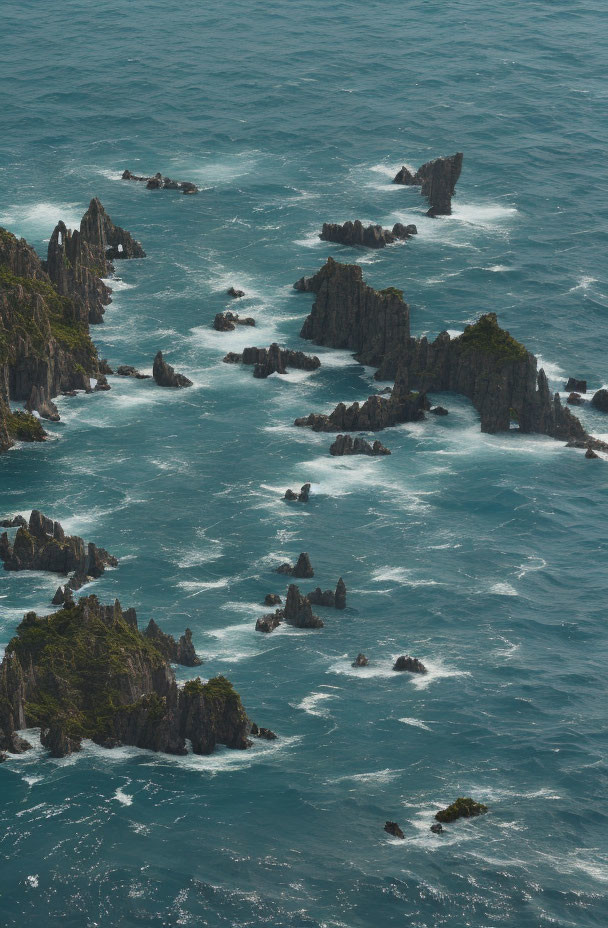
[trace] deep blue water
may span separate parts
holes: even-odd
[[[105,751],[92,746],[60,762],[33,751],[1,765],[0,920],[3,926],[272,926],[276,928],[357,928],[406,924],[423,928],[584,928],[608,924],[606,705],[606,465],[544,437],[482,436],[476,412],[463,398],[437,396],[451,415],[382,434],[393,455],[378,459],[331,459],[328,437],[292,427],[293,417],[368,396],[374,375],[343,352],[320,349],[321,370],[255,381],[250,371],[220,363],[225,351],[276,340],[306,350],[297,335],[312,300],[290,286],[328,256],[361,263],[371,285],[404,287],[415,334],[457,331],[488,309],[541,358],[556,390],[568,375],[587,377],[593,390],[606,383],[607,8],[598,2],[430,0],[408,2],[182,2],[177,10],[155,0],[32,2],[4,3],[0,222],[41,250],[59,217],[74,226],[93,195],[145,245],[148,260],[122,264],[105,323],[92,331],[102,357],[148,369],[159,347],[196,385],[176,393],[113,377],[111,392],[59,400],[62,422],[49,427],[56,441],[17,449],[0,458],[0,512],[41,510],[120,556],[120,567],[90,587],[103,601],[119,599],[176,634],[190,624],[208,676],[223,672],[237,687],[252,718],[278,731],[281,740],[241,752],[175,759],[132,749]],[[350,593],[346,613],[320,610],[327,624],[320,632],[254,632],[264,593],[282,590],[273,566],[308,550],[323,588],[344,577]],[[466,155],[451,218],[427,220],[419,193],[389,183],[397,168],[460,150]],[[369,254],[316,241],[322,222],[358,218],[377,222],[415,221],[420,235],[403,245]],[[1,574],[0,640],[6,644],[25,610],[47,611],[58,579],[44,574]],[[469,793],[490,805],[489,815],[452,826],[441,839],[428,831],[435,809]],[[257,317],[257,329],[219,335],[209,327],[232,283],[250,294],[238,307]],[[204,190],[196,198],[119,181],[123,168],[196,181]],[[412,652],[431,668],[424,679],[390,673],[393,657]],[[281,495],[309,480],[315,492],[308,506],[286,506]],[[598,434],[608,433],[608,420],[584,408],[582,418]],[[387,817],[401,822],[407,840],[392,840],[382,830]],[[361,649],[372,661],[358,673],[349,664]]]

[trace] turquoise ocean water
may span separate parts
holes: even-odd
[[[361,263],[369,284],[404,288],[415,334],[457,331],[489,309],[541,359],[555,390],[571,375],[606,384],[607,98],[608,11],[600,2],[431,0],[351,2],[202,2],[26,0],[4,4],[0,223],[44,250],[56,220],[76,224],[93,196],[146,247],[148,259],[119,264],[113,303],[93,335],[102,357],[150,370],[157,349],[194,381],[193,389],[171,392],[145,382],[111,378],[112,392],[59,400],[62,421],[49,427],[54,440],[0,457],[0,513],[39,509],[120,557],[120,566],[89,588],[104,601],[120,600],[175,634],[190,625],[208,677],[222,672],[233,681],[253,719],[278,731],[280,740],[240,752],[181,758],[86,746],[82,753],[56,762],[35,750],[0,767],[0,922],[4,926],[271,926],[275,928],[362,928],[408,924],[422,928],[583,928],[608,925],[606,706],[606,465],[544,437],[482,436],[476,413],[462,397],[436,396],[451,415],[383,433],[390,458],[331,459],[328,437],[292,427],[294,417],[367,397],[375,388],[372,374],[343,351],[320,349],[321,370],[261,380],[220,360],[227,351],[275,340],[307,351],[297,334],[313,300],[291,285],[332,256]],[[253,631],[264,593],[282,590],[273,566],[308,550],[322,588],[344,576],[350,594],[345,613],[321,610],[327,626],[319,633],[282,629],[267,637]],[[418,192],[389,183],[396,169],[460,150],[466,155],[451,218],[428,220]],[[351,219],[416,222],[420,235],[403,245],[369,253],[318,242],[321,223]],[[56,577],[0,574],[0,643],[6,644],[25,610],[48,611]],[[428,831],[435,809],[469,793],[489,805],[491,813],[437,838]],[[257,319],[257,329],[221,335],[210,328],[231,284],[248,291],[238,307]],[[195,198],[119,181],[123,168],[196,181],[203,191]],[[424,679],[391,673],[392,660],[400,653],[416,654],[431,670]],[[314,488],[309,506],[285,505],[281,493],[309,480]],[[597,435],[608,433],[608,419],[585,408],[581,416]],[[407,840],[391,840],[382,830],[386,818],[400,821]],[[370,668],[355,672],[349,665],[359,650],[370,656]]]

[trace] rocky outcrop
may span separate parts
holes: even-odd
[[[279,625],[284,617],[284,610],[278,609],[273,613],[269,613],[257,619],[255,629],[258,631],[265,633],[269,633],[275,630]]]
[[[457,153],[452,156],[438,158],[424,164],[414,174],[404,165],[394,178],[394,183],[399,184],[421,186],[421,194],[427,198],[430,206],[426,216],[451,215],[451,200],[455,192],[455,187],[461,173],[463,160],[463,153]]]
[[[155,621],[151,619],[144,632],[144,636],[153,643],[168,661],[189,667],[198,666],[203,662],[197,655],[192,640],[192,632],[188,628],[177,642],[173,636],[162,631]]]
[[[578,419],[562,405],[558,394],[551,394],[544,371],[538,370],[536,358],[499,325],[495,313],[486,314],[454,339],[445,331],[431,342],[424,338],[411,338],[409,332],[409,309],[398,290],[374,291],[363,282],[360,267],[329,260],[313,278],[303,278],[295,285],[297,289],[316,293],[316,299],[302,329],[301,336],[330,347],[351,349],[360,362],[376,366],[378,379],[390,379],[399,376],[401,399],[413,392],[456,392],[468,397],[480,414],[482,432],[508,431],[513,423],[523,433],[541,433],[569,442],[586,441],[589,437]],[[297,423],[325,431],[369,430],[370,424],[355,425],[360,419],[358,403],[349,409],[347,419],[350,426],[341,428],[347,409],[342,403],[330,417],[310,417]],[[392,424],[381,398],[370,398],[363,419],[367,424],[371,419],[377,422],[376,428]]]
[[[424,674],[427,673],[427,669],[419,659],[409,656],[401,656],[396,659],[392,669],[399,672],[408,672],[420,674]]]
[[[193,182],[181,182],[173,180],[163,175],[159,172],[152,176],[143,176],[135,175],[126,168],[122,175],[122,180],[127,180],[141,182],[146,182],[146,189],[166,189],[179,190],[184,194],[191,195],[199,192],[199,188]]]
[[[284,563],[277,568],[278,573],[291,575],[298,578],[310,578],[314,576],[314,571],[312,567],[308,553],[300,553],[300,554],[294,567],[288,563]]]
[[[47,518],[36,510],[32,510],[27,528],[20,526],[11,545],[6,532],[0,538],[0,558],[4,563],[4,569],[8,571],[39,570],[54,572],[66,575],[72,573],[80,582],[100,577],[107,566],[117,567],[118,561],[103,548],[99,548],[93,543],[86,544],[79,536],[66,535],[60,523]]]
[[[378,292],[364,283],[360,265],[345,265],[328,258],[327,262],[313,277],[300,279],[294,286],[297,290],[316,293],[316,298],[310,314],[304,322],[300,336],[317,344],[335,348],[350,349],[361,363],[378,367],[388,355],[392,355],[407,344],[410,334],[410,307],[403,301],[403,292],[392,286]]]
[[[284,497],[285,500],[292,501],[308,502],[309,500],[311,486],[310,482],[303,485],[298,493],[289,489],[286,490]]]
[[[581,395],[575,392],[571,392],[568,396],[566,402],[570,405],[576,405],[578,406],[583,405],[583,401]]]
[[[82,738],[90,738],[106,748],[124,744],[175,754],[186,754],[186,740],[191,742],[193,753],[210,754],[218,743],[237,749],[248,748],[251,725],[239,698],[229,681],[220,676],[204,683],[198,678],[188,682],[179,690],[169,661],[155,643],[139,631],[134,609],[123,611],[118,600],[111,606],[102,606],[94,596],[81,599],[77,605],[40,618],[34,613],[27,613],[8,645],[0,669],[0,749],[17,753],[28,747],[16,733],[21,728],[39,726],[42,731],[42,742],[54,756],[62,756],[79,749]]]
[[[241,298],[245,296],[245,292],[232,286],[227,290],[227,294],[233,298]]]
[[[284,611],[284,621],[295,627],[302,628],[322,628],[324,624],[322,620],[312,612],[311,604],[307,598],[301,595],[298,587],[294,584],[290,584],[288,588],[286,601]]]
[[[438,405],[430,408],[429,412],[430,414],[442,417],[448,415],[449,411],[443,407]]]
[[[227,310],[215,315],[213,326],[214,329],[221,332],[234,331],[237,325],[255,327],[255,320],[251,317],[240,317],[237,313]]]
[[[587,380],[581,380],[571,377],[570,377],[567,382],[564,386],[564,390],[577,393],[587,393]]]
[[[42,418],[52,421],[59,421],[60,417],[56,406],[53,401],[46,397],[41,387],[33,385],[30,395],[25,405],[25,409],[31,413],[35,411]]]
[[[116,370],[116,374],[119,376],[128,377],[132,377],[136,379],[150,379],[150,375],[144,374],[134,367],[130,365],[120,365]]]
[[[252,723],[251,729],[250,733],[252,737],[256,737],[260,739],[267,740],[277,740],[277,734],[268,728],[260,727],[255,723]]]
[[[94,392],[104,392],[110,390],[111,386],[109,385],[105,374],[98,374],[94,388]]]
[[[404,839],[405,835],[399,825],[395,822],[391,821],[386,821],[384,828],[385,832],[392,836],[400,839]]]
[[[280,605],[282,602],[281,598],[278,594],[270,593],[266,595],[264,601],[264,605],[269,606]]]
[[[172,366],[165,362],[161,351],[158,351],[154,359],[153,366],[153,378],[158,385],[163,387],[182,388],[191,386],[192,382],[188,378],[181,374],[176,372]]]
[[[358,435],[354,439],[349,435],[338,435],[336,439],[330,447],[330,454],[334,456],[340,456],[361,454],[371,456],[391,455],[390,450],[383,445],[379,440],[375,440],[372,444]]]
[[[352,663],[352,667],[356,668],[368,666],[369,662],[368,658],[364,654],[360,652]]]
[[[594,394],[591,401],[592,405],[597,409],[603,412],[608,412],[608,389],[602,388],[597,391]]]
[[[598,459],[599,455],[595,452],[591,446],[589,446],[586,451],[585,454],[585,458],[588,459]]]
[[[406,422],[419,421],[425,418],[425,410],[430,407],[425,393],[409,392],[407,385],[407,375],[401,371],[389,397],[375,394],[362,404],[356,402],[348,407],[342,402],[329,415],[312,413],[305,417],[298,418],[293,422],[295,426],[311,428],[315,432],[375,431]]]
[[[451,805],[435,814],[435,819],[441,823],[450,823],[462,817],[468,818],[478,816],[488,812],[488,808],[483,804],[475,801],[471,798],[460,797],[451,804]]]
[[[319,587],[307,594],[306,597],[311,604],[340,609],[346,608],[346,588],[343,580],[341,577],[338,582],[335,590],[323,590]]]
[[[437,823],[432,824],[430,827],[430,831],[434,833],[435,834],[442,834],[443,832],[443,828],[441,824],[437,822]]]
[[[24,517],[20,515],[15,515],[17,516],[0,520],[0,528],[17,528],[21,526],[27,527],[28,522]]]
[[[414,224],[406,226],[400,223],[395,224],[392,230],[386,229],[379,225],[370,225],[365,228],[359,219],[353,222],[348,221],[343,224],[325,223],[319,236],[321,240],[338,243],[349,246],[360,246],[379,249],[400,240],[404,240],[418,233]]]
[[[272,343],[269,348],[263,348],[251,347],[245,348],[242,354],[230,353],[223,359],[226,363],[241,363],[254,366],[253,376],[257,378],[265,378],[274,373],[287,374],[287,367],[311,371],[320,367],[320,361],[318,357],[304,354],[303,352],[280,348],[277,343]]]

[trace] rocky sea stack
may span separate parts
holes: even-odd
[[[273,343],[267,348],[248,347],[240,354],[231,352],[222,359],[227,363],[242,363],[246,365],[253,365],[253,376],[257,378],[266,378],[272,374],[286,374],[288,367],[310,371],[318,369],[321,363],[318,357],[305,354],[303,352],[280,348],[277,343]]]
[[[19,526],[12,544],[6,532],[0,535],[0,558],[4,563],[4,569],[8,571],[37,570],[54,572],[64,575],[73,574],[72,588],[77,588],[89,579],[99,578],[107,566],[116,567],[119,561],[104,549],[98,547],[93,543],[86,544],[81,537],[66,535],[59,522],[51,520],[37,510],[32,510],[27,526]]]
[[[155,382],[161,387],[182,388],[192,386],[192,382],[184,375],[176,372],[172,366],[167,363],[164,359],[161,351],[158,351],[154,359],[153,366],[153,375]]]
[[[414,224],[405,226],[400,223],[396,223],[391,230],[385,229],[379,225],[370,225],[365,228],[359,219],[353,222],[348,221],[343,224],[324,223],[319,238],[325,241],[351,246],[360,246],[372,248],[382,248],[397,241],[405,240],[418,233]]]
[[[186,740],[190,740],[194,754],[210,754],[218,743],[237,749],[248,748],[251,723],[231,682],[220,676],[204,683],[198,678],[178,688],[169,662],[154,637],[140,633],[134,609],[123,611],[118,601],[108,607],[100,604],[94,595],[80,600],[78,604],[44,617],[28,612],[8,645],[0,669],[0,750],[19,753],[30,746],[15,733],[25,727],[41,727],[41,742],[57,757],[79,750],[82,738],[89,738],[106,748],[124,744],[174,754],[187,754]]]
[[[451,199],[455,192],[455,187],[461,173],[463,160],[463,153],[458,153],[448,157],[441,157],[424,164],[413,174],[404,165],[394,178],[394,183],[411,186],[421,186],[421,194],[427,198],[429,205],[427,216],[451,215]]]

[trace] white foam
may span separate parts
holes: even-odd
[[[518,596],[519,594],[517,590],[510,584],[506,582],[496,582],[490,586],[489,592],[496,595],[507,596]]]
[[[6,207],[0,214],[0,223],[14,230],[18,234],[28,239],[36,239],[45,234],[48,239],[57,223],[62,219],[68,228],[79,228],[81,216],[85,211],[84,207],[78,214],[78,203],[57,203],[44,201],[33,204],[17,204]]]
[[[563,370],[558,363],[545,360],[541,355],[537,355],[538,370],[543,369],[549,381],[552,382],[563,381],[565,376]],[[560,384],[563,388],[563,383]]]
[[[177,587],[192,594],[193,596],[208,590],[224,588],[229,586],[232,578],[221,578],[213,581],[181,581],[176,584]]]
[[[113,800],[117,801],[121,804],[127,806],[132,805],[133,801],[133,796],[126,793],[120,788],[117,788],[114,795]]]
[[[421,720],[414,718],[405,717],[398,720],[402,723],[405,724],[422,729],[427,731],[431,731],[431,729],[428,724],[427,724]]]
[[[26,882],[33,888],[38,888],[39,882],[39,878],[37,874],[32,875],[28,875],[26,878]]]
[[[381,770],[356,774],[345,775],[328,780],[328,782],[336,784],[344,782],[349,782],[360,783],[365,785],[376,784],[374,783],[383,784],[389,783],[397,779],[404,772],[403,768],[397,769],[386,768]]]
[[[312,716],[323,718],[329,718],[331,713],[328,707],[324,707],[323,703],[328,700],[338,698],[336,694],[320,692],[315,692],[304,698],[297,706],[308,714]]]
[[[512,219],[519,212],[515,207],[498,204],[466,204],[455,200],[452,205],[452,215],[447,217],[440,217],[441,221],[452,220],[488,229],[495,229],[499,224]]]
[[[578,290],[582,290],[584,291],[588,289],[595,283],[597,283],[597,279],[591,276],[581,276],[578,280],[576,285],[570,288],[568,292],[574,292]]]
[[[355,655],[350,655],[344,654],[341,658],[331,664],[326,672],[341,675],[363,679],[368,679],[382,677],[392,677],[397,673],[392,670],[392,666],[394,662],[387,658],[370,660],[369,664],[363,667],[353,667],[352,665]]]
[[[392,567],[386,566],[373,571],[372,578],[372,582],[388,582],[393,581],[399,584],[413,587],[430,586],[440,585],[438,581],[430,579],[418,579],[411,576],[413,572],[411,569],[400,567]]]

